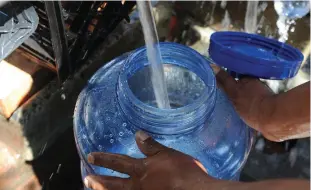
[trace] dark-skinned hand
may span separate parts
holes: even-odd
[[[213,68],[216,75],[217,85],[222,89],[223,89],[233,104],[236,110],[242,118],[244,122],[256,130],[264,133],[261,126],[265,126],[265,119],[263,119],[265,113],[267,102],[271,101],[274,95],[273,91],[269,87],[263,83],[258,79],[253,78],[249,77],[245,77],[237,81],[232,77],[225,71],[221,69],[214,65]]]
[[[127,174],[131,177],[125,179],[116,177],[90,175],[85,178],[84,182],[87,187],[96,190],[173,190],[194,189],[192,188],[199,189],[205,183],[216,180],[208,176],[205,169],[200,162],[189,156],[173,149],[166,147],[149,137],[146,133],[140,131],[136,133],[136,141],[139,148],[147,157],[142,159],[137,159],[124,155],[113,154],[100,152],[94,152],[88,155],[88,162],[95,165],[107,168],[123,173]]]
[[[305,83],[290,90],[279,94],[274,94],[270,88],[258,79],[249,77],[243,77],[242,79],[236,80],[226,72],[215,65],[211,65],[214,71],[216,76],[218,86],[223,89],[233,104],[236,110],[247,125],[262,133],[267,139],[274,141],[281,141],[289,139],[302,138],[310,136],[310,82]]]
[[[128,174],[130,178],[123,178],[95,175],[89,175],[83,180],[86,187],[96,190],[263,190],[284,190],[301,189],[305,190],[309,189],[310,184],[308,180],[292,180],[288,179],[284,180],[272,180],[248,183],[220,180],[210,177],[200,162],[190,156],[164,146],[160,144],[141,131],[136,133],[136,141],[139,148],[147,157],[142,159],[136,159],[124,155],[99,152],[96,152],[89,154],[88,159],[89,163],[99,166],[105,167],[119,172]]]

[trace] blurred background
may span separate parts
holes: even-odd
[[[76,100],[81,90],[95,71],[110,60],[124,53],[144,45],[144,41],[135,2],[131,1],[118,1],[110,2],[100,1],[74,2],[70,1],[54,2],[7,2],[0,3],[0,35],[1,52],[0,73],[0,190],[15,189],[82,189],[79,158],[77,153],[73,136],[73,113]],[[276,93],[282,93],[310,80],[310,1],[222,1],[152,1],[159,40],[177,42],[188,46],[208,57],[209,39],[214,31],[244,31],[258,34],[287,43],[299,49],[304,55],[305,59],[298,73],[294,78],[281,81],[263,80]],[[257,134],[253,149],[242,173],[241,180],[246,181],[288,177],[310,179],[310,139],[291,140],[280,143],[272,142]]]

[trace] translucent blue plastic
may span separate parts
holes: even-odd
[[[127,177],[126,175],[103,168],[91,165],[86,162],[87,153],[100,151],[123,154],[137,158],[141,158],[145,156],[139,151],[134,139],[134,135],[137,130],[144,130],[159,142],[165,145],[190,155],[202,162],[209,174],[219,179],[238,180],[241,169],[247,158],[252,142],[252,132],[239,117],[223,92],[217,89],[214,75],[208,61],[197,52],[187,47],[173,43],[161,43],[160,48],[164,64],[164,69],[171,106],[175,109],[161,109],[154,107],[155,101],[151,84],[145,48],[136,49],[133,53],[116,58],[96,72],[80,95],[76,105],[74,120],[74,129],[76,142],[81,158],[83,178],[88,173],[94,173],[104,175]]]
[[[217,64],[241,75],[247,75],[259,78],[268,79],[276,79],[280,80],[293,77],[297,74],[304,57],[299,50],[287,44],[279,42],[279,41],[255,34],[250,34],[242,32],[221,31],[213,33],[210,40],[209,54],[212,60]]]
[[[298,1],[292,0],[294,1],[275,0],[274,3],[274,7],[276,11],[279,16],[283,16],[289,19],[296,19],[301,18],[308,14],[310,10],[310,1],[308,0],[302,1]]]

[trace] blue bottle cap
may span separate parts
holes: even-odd
[[[266,79],[283,79],[290,78],[296,75],[303,60],[303,55],[299,50],[287,44],[279,42],[279,41],[254,34],[239,32],[216,32],[211,35],[210,42],[209,53],[211,58],[216,64],[226,68],[239,74],[251,76]]]

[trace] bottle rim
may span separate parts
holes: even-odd
[[[203,124],[214,108],[216,97],[216,85],[215,76],[208,60],[204,58],[201,54],[190,48],[177,43],[165,42],[160,42],[159,46],[163,62],[167,64],[173,64],[188,69],[200,77],[205,84],[205,88],[199,97],[191,103],[179,108],[171,109],[166,109],[154,107],[143,102],[136,97],[130,88],[128,82],[129,77],[133,75],[142,68],[150,64],[147,61],[146,47],[142,47],[134,51],[127,59],[121,72],[120,73],[117,88],[118,97],[121,108],[131,123],[150,132],[161,134],[175,134],[189,131],[201,124]]]

